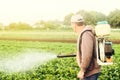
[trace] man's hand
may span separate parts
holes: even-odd
[[[77,76],[78,78],[83,79],[84,77],[84,71],[80,70]]]

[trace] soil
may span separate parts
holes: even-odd
[[[34,41],[47,42],[63,42],[72,43],[76,43],[78,41],[74,39],[69,40],[71,39],[64,39],[66,40],[60,39],[27,39],[23,38],[25,39],[19,38],[20,39],[14,38],[0,38],[0,40],[10,40],[23,41]],[[115,44],[120,44],[120,40],[110,40]]]

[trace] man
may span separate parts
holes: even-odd
[[[90,26],[85,26],[85,22],[82,16],[78,15],[73,15],[71,18],[71,25],[73,29],[79,36],[77,43],[78,46],[76,47],[78,47],[76,59],[77,59],[78,66],[80,67],[80,70],[78,74],[78,78],[85,80],[97,80],[100,70],[100,66],[97,64],[96,53],[96,43],[95,38],[92,27]]]

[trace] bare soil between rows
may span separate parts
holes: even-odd
[[[29,38],[31,39],[27,38],[0,38],[0,40],[10,40],[23,41],[34,41],[47,42],[63,42],[72,43],[76,43],[78,41],[74,39],[33,39]],[[115,44],[120,44],[120,40],[110,40]]]

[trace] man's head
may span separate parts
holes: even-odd
[[[74,14],[71,18],[71,25],[74,31],[77,32],[78,29],[82,29],[82,28],[84,25],[84,20],[82,16],[77,14],[75,16]]]

